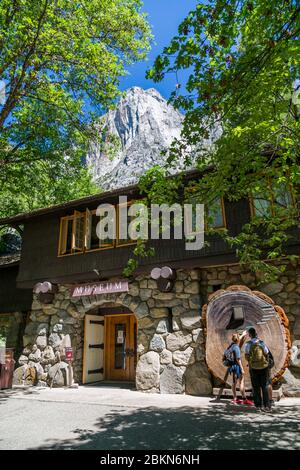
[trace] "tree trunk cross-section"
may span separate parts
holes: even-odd
[[[222,359],[225,350],[231,343],[231,337],[234,332],[243,330],[247,327],[254,327],[258,333],[258,337],[265,342],[273,355],[275,364],[271,371],[272,383],[276,383],[280,378],[289,364],[291,343],[288,325],[288,320],[283,309],[275,304],[273,300],[266,295],[258,291],[252,291],[245,286],[231,286],[225,290],[220,290],[214,293],[210,296],[208,304],[204,305],[202,311],[202,318],[206,340],[206,359],[207,365],[211,373],[216,377],[223,380],[226,372],[226,368],[223,364]],[[244,314],[244,321],[236,327],[233,319],[233,307],[242,307]],[[245,383],[247,389],[251,388],[251,384],[248,366],[245,358],[244,347],[242,347],[242,361],[245,372]],[[232,385],[232,378],[230,375],[226,381],[227,385]]]

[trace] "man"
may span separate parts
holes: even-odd
[[[253,391],[254,403],[258,411],[265,411],[269,412],[271,410],[268,390],[269,380],[269,363],[268,356],[269,350],[265,343],[258,338],[255,328],[249,328],[248,333],[250,339],[245,346],[245,355],[248,362]]]

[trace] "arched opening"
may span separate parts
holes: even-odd
[[[83,342],[84,346],[82,383],[85,384],[101,382],[135,382],[135,378],[137,361],[137,321],[133,312],[126,307],[111,303],[107,303],[87,311],[84,318]]]

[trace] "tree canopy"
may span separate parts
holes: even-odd
[[[119,94],[119,78],[126,73],[126,65],[146,57],[152,35],[145,16],[141,11],[142,2],[138,0],[21,0],[2,0],[0,4],[0,77],[2,88],[0,104],[0,174],[2,215],[38,207],[85,195],[95,190],[84,167],[84,160],[89,140],[95,130],[92,125],[93,121],[114,103]]]
[[[257,209],[249,222],[240,234],[232,234],[225,230],[221,233],[231,245],[235,247],[242,263],[246,263],[256,270],[261,269],[271,276],[275,270],[266,262],[286,255],[286,240],[294,236],[294,228],[299,226],[299,215],[296,203],[298,186],[300,182],[299,152],[300,122],[300,5],[298,0],[211,0],[198,3],[179,26],[178,33],[158,57],[147,75],[156,82],[163,80],[166,74],[173,73],[177,78],[176,88],[170,97],[170,102],[176,107],[184,110],[185,116],[182,137],[173,143],[168,153],[169,165],[183,155],[189,163],[191,155],[195,158],[197,167],[202,170],[209,168],[200,180],[192,182],[203,204],[211,204],[216,198],[225,197],[232,201],[252,196]],[[208,148],[201,143],[215,132],[217,127],[221,130],[212,147]],[[190,74],[185,87],[180,82],[180,73],[184,69]]]

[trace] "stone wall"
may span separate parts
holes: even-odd
[[[195,270],[178,270],[173,292],[163,293],[158,290],[156,282],[148,276],[140,276],[130,283],[128,293],[102,295],[83,298],[70,299],[70,286],[60,286],[53,303],[49,305],[42,305],[35,296],[32,306],[30,321],[26,328],[24,339],[24,350],[20,360],[21,367],[15,373],[16,384],[26,377],[29,382],[50,385],[55,375],[54,386],[64,385],[67,365],[61,357],[62,372],[57,374],[60,344],[66,334],[70,335],[74,352],[74,379],[80,383],[82,378],[83,354],[83,326],[85,314],[99,306],[126,306],[136,315],[138,323],[138,359],[136,375],[136,385],[138,390],[157,393],[186,393],[196,395],[209,395],[212,391],[213,379],[208,372],[205,362],[205,346],[200,316],[202,304],[207,302],[208,295],[214,291],[235,284],[243,284],[252,289],[258,289],[272,297],[276,303],[284,308],[289,319],[293,346],[293,350],[291,367],[284,375],[284,390],[287,395],[300,395],[300,331],[300,262],[287,263],[285,272],[278,281],[268,284],[261,284],[260,276],[243,269],[237,265],[225,266]]]
[[[32,306],[30,321],[26,328],[24,339],[24,349],[19,361],[20,367],[15,373],[15,383],[25,382],[57,386],[64,385],[66,372],[57,374],[57,367],[67,370],[67,365],[64,361],[64,357],[58,355],[61,343],[66,334],[70,335],[74,352],[74,380],[81,383],[83,359],[83,324],[85,314],[97,307],[105,305],[121,305],[129,308],[135,315],[138,321],[138,359],[136,375],[136,389],[148,392],[175,393],[188,393],[198,395],[210,394],[212,390],[211,378],[205,365],[204,340],[200,319],[202,303],[200,295],[200,271],[196,270],[189,271],[179,270],[173,292],[163,293],[158,290],[156,282],[148,277],[140,276],[130,283],[128,293],[102,295],[70,299],[70,286],[60,286],[52,305],[42,305],[35,296]]]

